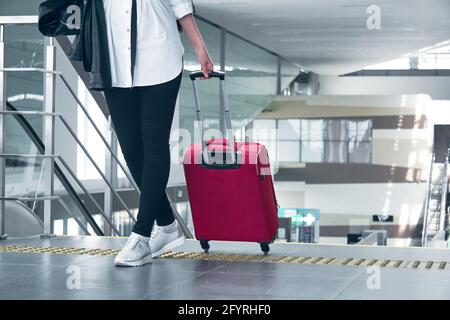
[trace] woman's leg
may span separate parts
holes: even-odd
[[[141,126],[143,142],[143,159],[141,187],[141,194],[137,221],[132,231],[144,236],[150,236],[155,219],[158,219],[158,225],[167,225],[174,221],[173,215],[165,193],[170,169],[170,154],[169,141],[174,112],[181,81],[181,73],[177,78],[165,83],[152,86],[138,87],[134,89],[139,89],[139,94],[141,117]]]
[[[140,187],[142,174],[143,155],[142,146],[142,133],[140,123],[140,109],[138,91],[134,89],[124,88],[112,88],[104,91],[105,96],[110,114],[119,143],[127,165],[137,185]]]
[[[128,88],[112,88],[104,91],[105,96],[113,124],[127,165],[133,178],[141,190],[142,171],[143,165],[143,143],[141,125],[141,114],[139,106],[139,91],[135,87],[132,91]],[[156,217],[157,225],[164,226],[171,224],[174,220],[170,204],[165,194]]]

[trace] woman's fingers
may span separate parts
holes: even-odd
[[[211,78],[209,76],[209,71],[214,71],[214,67],[211,61],[207,61],[206,63],[202,65],[201,69],[203,73],[204,77],[201,78],[201,80],[210,80]]]

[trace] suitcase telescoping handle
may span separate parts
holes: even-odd
[[[224,107],[224,115],[225,119],[226,131],[225,135],[229,135],[227,134],[230,133],[229,145],[231,149],[231,160],[233,164],[237,164],[236,152],[234,135],[232,130],[232,126],[230,113],[228,96],[226,91],[225,84],[225,72],[209,71],[208,75],[212,78],[216,78],[220,79],[221,89],[221,97]],[[202,140],[202,159],[207,165],[211,164],[207,148],[207,144],[204,138],[204,133],[203,118],[199,98],[199,94],[196,79],[204,77],[203,71],[195,71],[190,74],[190,78],[192,81],[194,93],[194,97],[196,106],[196,110],[197,120],[199,124],[201,140]]]

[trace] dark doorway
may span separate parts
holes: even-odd
[[[435,162],[440,163],[444,163],[448,150],[450,146],[450,125],[435,125],[434,128],[434,152],[436,156]]]

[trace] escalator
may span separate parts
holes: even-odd
[[[449,182],[448,166],[449,158],[449,151],[447,151],[444,162],[437,162],[435,154],[433,154],[431,162],[427,188],[427,194],[424,209],[423,231],[422,238],[422,246],[440,246],[444,245],[448,238],[448,214],[450,205]]]

